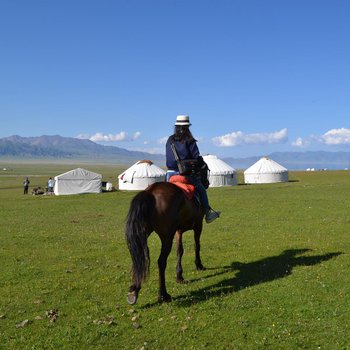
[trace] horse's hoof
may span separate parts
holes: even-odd
[[[172,299],[171,295],[167,294],[165,295],[163,295],[158,298],[158,302],[160,303],[167,302],[171,302],[172,300]]]
[[[189,282],[182,278],[178,278],[177,280],[176,278],[176,282],[180,284],[188,284]]]
[[[134,305],[136,302],[138,297],[138,293],[136,291],[132,291],[128,293],[127,297],[127,301],[130,305]]]
[[[196,267],[196,269],[199,271],[203,271],[207,269],[201,264]]]

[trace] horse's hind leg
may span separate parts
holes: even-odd
[[[159,299],[158,297],[159,302],[168,302],[172,300],[171,295],[168,294],[166,289],[165,280],[165,271],[167,264],[167,259],[170,253],[172,247],[173,233],[172,235],[168,235],[167,234],[166,239],[162,239],[162,243],[161,252],[158,260],[159,276]]]
[[[127,301],[129,304],[134,305],[136,302],[138,298],[139,290],[140,292],[140,287],[135,286],[137,285],[132,285],[129,289],[129,291],[127,297]]]
[[[140,289],[141,289],[141,284],[139,279],[135,274],[135,272],[133,272],[133,283],[130,287],[127,296],[127,301],[129,304],[134,305],[137,301]]]
[[[139,248],[139,250],[133,251],[133,258],[132,277],[133,283],[130,287],[127,296],[127,302],[133,306],[137,301],[140,289],[141,289],[141,284],[144,280],[148,271],[149,261],[149,250],[147,245],[147,241],[140,241],[144,243]],[[151,232],[148,231],[144,234],[147,238]]]
[[[182,231],[178,230],[176,233],[177,252],[177,256],[176,275],[176,281],[179,283],[184,283],[182,264],[182,257],[184,252],[182,240]]]
[[[205,268],[202,264],[200,254],[200,238],[202,230],[202,221],[194,230],[195,251],[195,261],[196,269],[199,270],[205,270]]]

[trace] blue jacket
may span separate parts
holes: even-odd
[[[188,159],[197,159],[200,155],[198,147],[196,142],[194,141],[190,142],[186,141],[187,142],[182,143],[178,141],[174,141],[173,136],[170,136],[167,141],[166,146],[166,165],[169,170],[171,170],[178,171],[178,167],[176,162],[175,157],[171,148],[171,143],[174,143],[179,157],[181,160]]]

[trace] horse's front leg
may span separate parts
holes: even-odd
[[[195,263],[197,270],[205,270],[205,268],[202,264],[200,254],[200,238],[202,230],[202,221],[196,228],[195,226],[194,233],[195,251]]]
[[[171,295],[168,294],[166,289],[165,278],[165,271],[167,264],[167,259],[170,253],[172,246],[172,242],[174,235],[169,235],[171,236],[166,235],[166,239],[162,239],[162,244],[161,251],[160,255],[158,259],[159,277],[159,296],[158,301],[161,302],[168,302],[172,300]]]
[[[182,264],[183,263],[181,263],[184,250],[183,248],[182,237],[183,231],[179,230],[176,233],[177,252],[177,256],[176,275],[176,281],[179,283],[184,283]]]

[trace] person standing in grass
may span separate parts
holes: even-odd
[[[27,178],[23,181],[24,195],[29,193],[28,192],[30,182],[28,177],[25,177]]]
[[[175,147],[178,156],[181,160],[192,159],[197,159],[199,163],[203,161],[198,148],[196,139],[193,136],[189,128],[190,124],[189,116],[183,115],[178,115],[174,127],[174,134],[169,137],[166,144],[166,154],[167,176],[166,181],[169,181],[170,177],[179,173],[179,169],[172,146]],[[215,211],[210,207],[206,190],[202,183],[199,170],[197,172],[186,176],[189,182],[195,186],[200,198],[200,200],[205,212],[205,219],[207,223],[210,223],[219,217],[221,212]]]
[[[53,193],[54,181],[51,177],[50,177],[48,181],[48,191],[49,193]]]

